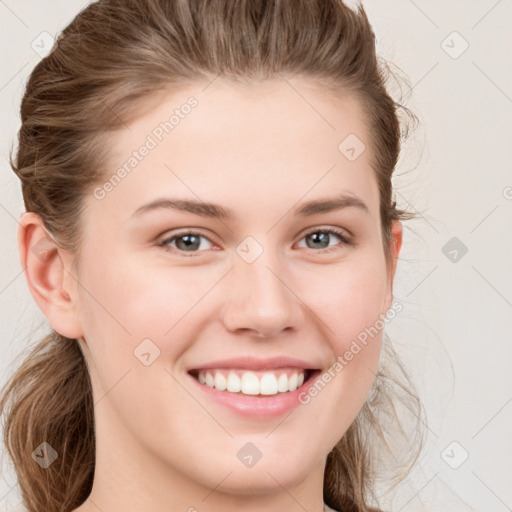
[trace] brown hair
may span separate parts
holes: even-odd
[[[158,92],[215,78],[219,74],[240,82],[292,75],[314,78],[336,93],[352,95],[362,103],[368,128],[373,167],[379,186],[384,251],[388,262],[392,220],[411,219],[414,215],[396,207],[391,180],[405,132],[401,133],[399,111],[410,112],[387,93],[385,83],[387,66],[380,63],[375,51],[375,37],[363,7],[352,10],[338,0],[100,0],[83,9],[58,37],[51,53],[37,64],[29,77],[21,104],[21,122],[16,159],[10,165],[20,179],[26,211],[38,213],[47,229],[64,249],[80,254],[83,199],[107,172],[108,134],[136,115],[137,106]],[[35,346],[7,383],[0,400],[0,410],[5,416],[4,440],[14,464],[25,505],[29,512],[74,510],[86,499],[92,488],[95,457],[94,418],[91,386],[86,363],[78,343],[53,331]],[[422,408],[411,381],[388,340],[384,337],[383,354],[372,392],[354,422],[328,456],[324,482],[324,502],[342,511],[369,511],[378,479],[377,448],[383,446],[392,454],[384,433],[386,426],[399,425],[397,406],[406,406],[418,420],[414,432],[419,433]],[[44,441],[59,453],[57,459],[45,470],[35,463],[30,454]],[[422,450],[423,436],[410,445],[418,449],[408,459],[410,465],[399,464],[394,486],[404,478]]]

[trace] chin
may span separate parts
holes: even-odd
[[[216,483],[216,492],[222,492],[230,494],[244,495],[251,496],[270,494],[282,492],[283,488],[291,488],[301,483],[312,471],[304,470],[299,472],[287,463],[287,468],[273,468],[261,467],[257,470],[257,466],[245,471],[242,469],[232,469],[232,473],[218,486],[219,475],[215,473]]]

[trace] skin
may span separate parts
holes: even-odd
[[[382,241],[377,180],[370,164],[371,149],[360,105],[352,98],[339,99],[309,80],[294,78],[291,82],[301,95],[282,79],[241,86],[217,78],[211,85],[199,84],[165,94],[148,104],[131,123],[111,136],[111,159],[107,180],[152,131],[191,95],[200,103],[103,200],[88,195],[83,221],[85,240],[77,273],[72,268],[73,254],[56,247],[44,261],[31,251],[45,235],[40,219],[34,213],[23,214],[19,234],[20,256],[31,292],[52,328],[66,337],[79,339],[92,379],[96,424],[96,470],[92,494],[76,512],[189,511],[321,511],[323,507],[323,476],[326,457],[356,417],[370,391],[378,365],[382,332],[375,336],[309,404],[296,407],[290,415],[272,419],[244,418],[214,403],[188,381],[185,369],[224,357],[291,355],[325,370],[350,347],[353,340],[391,307],[393,278],[402,240],[401,223],[393,223],[392,262],[387,266]],[[234,209],[235,221],[220,220],[164,208],[131,218],[136,208],[158,197],[200,199]],[[368,207],[368,213],[353,207],[300,219],[292,213],[303,202],[343,193],[359,197]],[[191,258],[180,238],[168,243],[168,251],[157,243],[188,228],[205,236]],[[366,143],[366,151],[350,162],[337,147],[350,132]],[[248,235],[257,240],[264,252],[250,265],[234,251]],[[346,244],[331,234],[320,247],[306,234],[331,227],[349,232],[356,245]],[[148,337],[160,350],[160,355],[147,367],[132,352]],[[249,441],[264,454],[257,464],[247,469],[235,455]]]

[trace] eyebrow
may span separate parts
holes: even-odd
[[[168,198],[159,198],[136,209],[131,217],[138,216],[144,213],[160,209],[172,209],[192,213],[200,216],[228,220],[232,220],[236,217],[234,211],[214,203],[208,203],[200,201]],[[367,205],[357,196],[342,195],[332,198],[323,198],[307,202],[295,211],[295,215],[306,217],[322,213],[326,213],[352,207],[359,209],[364,212],[369,213]]]

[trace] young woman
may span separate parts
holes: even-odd
[[[375,38],[363,7],[353,10],[338,0],[101,0],[86,7],[60,35],[52,52],[33,69],[22,100],[19,146],[11,165],[21,181],[26,211],[20,221],[18,244],[28,287],[52,328],[6,385],[0,405],[5,415],[5,443],[14,463],[26,509],[31,512],[198,511],[379,511],[376,497],[380,447],[385,447],[384,420],[395,411],[385,355],[397,361],[382,329],[402,306],[393,299],[393,281],[402,241],[402,221],[412,216],[396,207],[390,182],[400,150],[399,105],[386,93],[384,73],[375,55]],[[411,393],[408,409],[420,412],[420,404]]]

